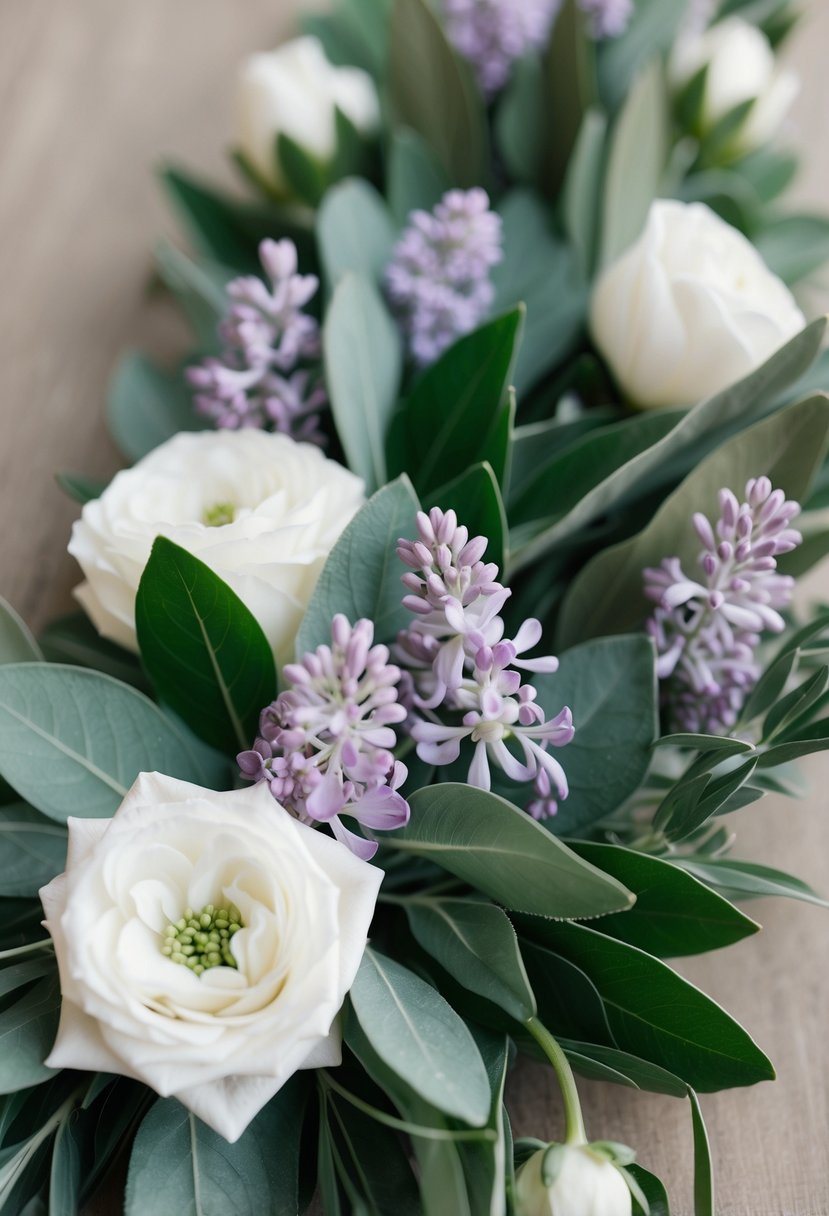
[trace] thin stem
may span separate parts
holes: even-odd
[[[565,1116],[565,1142],[569,1144],[586,1144],[587,1140],[581,1107],[573,1071],[562,1048],[556,1040],[536,1017],[532,1017],[524,1024],[544,1052],[554,1071],[562,1094]]]
[[[35,942],[26,944],[15,948],[11,948],[0,952],[0,960],[33,952],[48,947],[52,947],[53,943],[51,938],[47,938]]]
[[[448,894],[453,890],[462,888],[464,884],[455,879],[448,879],[416,894],[408,895],[394,895],[381,892],[378,898],[378,902],[400,905],[404,906],[408,904],[428,903],[431,899],[442,894]]]
[[[390,1115],[364,1101],[343,1087],[326,1072],[319,1070],[317,1075],[323,1086],[331,1089],[354,1107],[378,1122],[406,1134],[423,1139],[442,1141],[477,1141],[494,1142],[497,1138],[496,1134],[490,1129],[463,1131],[451,1131],[447,1129],[430,1128],[410,1123]]]

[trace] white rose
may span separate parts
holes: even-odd
[[[265,181],[281,192],[287,188],[278,160],[276,144],[278,135],[285,134],[319,161],[328,162],[336,152],[335,108],[339,109],[362,134],[369,135],[378,129],[380,116],[376,89],[370,76],[362,70],[351,67],[335,67],[329,62],[318,39],[308,36],[288,42],[272,53],[259,53],[247,58],[241,69],[238,90],[238,129],[241,150]]]
[[[708,69],[702,103],[701,124],[704,134],[735,107],[749,100],[755,101],[735,136],[731,151],[735,153],[745,152],[768,143],[778,132],[799,91],[799,79],[795,73],[779,66],[770,43],[759,28],[734,15],[701,32],[688,32],[677,40],[669,62],[669,75],[674,88],[681,89],[706,65]]]
[[[641,408],[694,404],[748,375],[805,325],[805,320],[787,287],[766,266],[756,249],[745,237],[702,204],[660,200],[653,202],[644,232],[636,243],[602,273],[593,291],[590,320],[593,338],[631,402]]]
[[[630,1191],[619,1170],[604,1156],[592,1151],[588,1145],[553,1145],[535,1152],[517,1172],[514,1196],[515,1216],[631,1216],[632,1206]],[[544,1167],[549,1152],[548,1162],[552,1167],[548,1175]]]
[[[277,434],[247,430],[180,433],[127,470],[119,472],[99,499],[87,503],[73,529],[69,550],[79,562],[87,581],[74,592],[102,635],[131,650],[137,650],[134,609],[136,590],[155,538],[161,534],[198,557],[232,587],[259,621],[281,665],[292,658],[297,629],[327,556],[346,525],[364,502],[362,481],[314,447]]]
[[[48,1060],[50,1067],[111,1072],[140,1080],[163,1096],[174,1096],[230,1142],[235,1140],[264,1105],[297,1070],[339,1064],[342,1042],[337,1016],[361,961],[382,874],[336,841],[296,821],[277,805],[265,785],[220,794],[158,774],[141,774],[112,820],[69,819],[68,869],[40,892],[48,929],[53,939],[61,978],[62,1006],[57,1040]],[[187,909],[222,940],[205,947],[181,942],[181,926]],[[208,965],[199,973],[183,960],[199,956]],[[217,910],[239,913],[238,931]]]

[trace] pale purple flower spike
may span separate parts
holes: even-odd
[[[220,356],[207,358],[186,372],[189,383],[198,390],[195,399],[196,409],[220,428],[237,429],[248,427],[274,430],[311,442],[324,442],[319,427],[319,411],[327,405],[327,395],[317,376],[305,364],[320,358],[320,334],[317,320],[303,311],[320,286],[316,276],[297,274],[297,249],[291,240],[263,240],[259,247],[260,260],[268,282],[251,275],[232,280],[225,289],[232,302],[229,313],[217,328],[224,345]]]
[[[789,525],[801,510],[797,502],[787,501],[782,490],[774,490],[767,476],[749,480],[742,505],[728,488],[719,491],[720,517],[714,529],[704,514],[696,513],[692,524],[703,546],[699,561],[704,575],[698,580],[685,574],[678,558],[665,558],[659,568],[643,570],[646,597],[658,605],[646,628],[658,647],[657,676],[666,682],[665,698],[673,727],[681,731],[727,735],[735,726],[747,695],[761,674],[755,653],[764,631],[779,633],[786,625],[779,612],[790,604],[795,580],[776,572],[777,557],[799,546],[803,537]]]
[[[367,829],[389,831],[406,825],[409,817],[408,803],[397,791],[407,777],[407,767],[393,758],[396,736],[393,726],[406,718],[407,711],[398,701],[399,668],[389,663],[389,649],[382,645],[373,646],[374,625],[362,619],[353,626],[339,613],[332,622],[332,646],[323,645],[284,669],[284,679],[290,686],[261,714],[260,733],[252,749],[236,757],[243,777],[254,782],[266,781],[275,799],[305,824],[329,823],[335,836],[366,861],[375,854],[378,844],[348,830],[339,817],[350,816]]]
[[[468,530],[458,524],[455,512],[436,509],[417,515],[417,540],[399,540],[398,555],[410,569],[402,578],[408,593],[403,602],[415,616],[412,625],[399,635],[396,656],[409,669],[412,713],[409,729],[417,744],[417,755],[428,764],[447,765],[458,759],[462,742],[467,738],[476,746],[467,778],[469,784],[488,790],[491,786],[490,760],[517,782],[535,781],[537,798],[528,809],[539,819],[555,812],[556,798],[567,798],[568,788],[564,770],[546,749],[568,745],[574,734],[571,711],[565,707],[549,721],[537,704],[535,687],[521,682],[520,671],[553,673],[559,664],[554,657],[519,658],[538,644],[542,630],[537,619],[526,620],[513,640],[503,639],[504,623],[499,613],[511,592],[498,581],[498,566],[481,561],[488,543],[484,537],[469,538]],[[433,712],[439,707],[462,714],[459,725],[443,723]],[[507,747],[513,741],[521,757]]]
[[[392,259],[386,271],[386,291],[407,339],[412,359],[421,366],[431,365],[458,338],[476,328],[487,316],[495,296],[489,270],[502,259],[502,226],[500,217],[490,209],[489,197],[483,189],[477,188],[468,191],[454,190],[447,193],[432,212],[416,211],[411,213],[408,225],[395,247]]]

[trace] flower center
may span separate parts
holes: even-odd
[[[184,915],[176,923],[169,923],[165,931],[161,951],[172,961],[186,966],[200,976],[204,971],[218,966],[239,967],[230,949],[230,942],[233,935],[243,927],[239,910],[234,906],[216,908],[213,904],[208,904],[197,914],[190,908],[185,909]]]
[[[220,527],[233,523],[236,515],[236,506],[230,502],[219,502],[206,509],[203,515],[203,522],[206,526],[213,527]]]

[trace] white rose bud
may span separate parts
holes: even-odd
[[[362,135],[372,135],[379,127],[379,104],[374,83],[368,74],[358,68],[333,66],[328,60],[318,39],[308,36],[288,42],[272,53],[259,53],[247,58],[241,69],[238,90],[238,126],[240,150],[260,176],[278,192],[286,192],[287,184],[278,162],[277,136],[284,133],[321,163],[329,162],[336,152],[335,109],[339,109]]]
[[[702,32],[684,34],[677,40],[669,62],[669,76],[677,91],[686,86],[699,70],[707,66],[700,121],[702,135],[709,132],[717,122],[736,107],[750,100],[754,102],[728,150],[735,154],[744,153],[768,143],[778,132],[799,91],[799,79],[795,73],[778,65],[773,49],[762,31],[749,22],[735,16],[724,19]]]
[[[658,200],[652,204],[643,234],[618,260],[606,268],[595,285],[591,305],[590,323],[594,341],[632,404],[640,408],[691,405],[748,375],[804,326],[805,320],[788,288],[769,270],[752,243],[703,204]]]
[[[77,559],[87,580],[74,592],[101,635],[129,649],[137,650],[134,616],[136,590],[156,536],[165,536],[203,561],[239,595],[262,626],[280,666],[291,659],[297,630],[326,558],[346,525],[364,502],[363,482],[311,444],[299,443],[282,434],[243,429],[181,433],[148,454],[133,467],[118,473],[99,499],[87,503],[73,529],[69,550]]]
[[[62,1003],[58,1037],[47,1062],[51,1067],[110,1072],[138,1079],[165,1097],[175,1097],[228,1141],[236,1140],[256,1114],[297,1070],[337,1065],[341,1057],[341,1036],[337,1016],[361,961],[383,874],[336,841],[300,823],[275,803],[265,784],[222,794],[157,774],[141,774],[112,820],[69,819],[68,869],[40,892],[59,967]]]
[[[607,1155],[594,1151],[586,1144],[561,1145],[553,1144],[534,1153],[517,1171],[514,1192],[514,1216],[632,1216],[631,1193],[623,1176]]]

